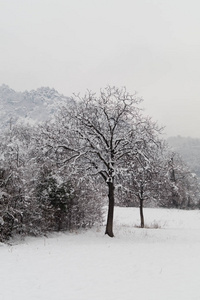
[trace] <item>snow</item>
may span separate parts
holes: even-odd
[[[115,220],[114,227],[115,239],[104,235],[105,226],[96,227],[90,230],[67,233],[53,234],[48,237],[32,238],[26,238],[22,241],[16,239],[8,245],[0,244],[0,264],[1,268],[0,277],[1,286],[0,295],[0,300],[31,300],[35,299],[50,300],[130,300],[134,299],[147,300],[178,300],[195,300],[200,299],[200,211],[189,211],[158,209],[145,209],[146,228],[142,229],[136,227],[139,223],[139,211],[135,208],[115,208]]]

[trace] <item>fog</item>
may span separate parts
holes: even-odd
[[[200,70],[200,20],[199,16],[200,4],[198,0],[106,0],[0,0],[0,84],[4,83],[18,91],[30,90],[43,86],[53,87],[62,93],[68,96],[79,92],[83,93],[88,89],[96,91],[107,85],[126,86],[130,93],[137,91],[139,96],[144,98],[143,106],[148,114],[165,127],[166,136],[176,135],[200,137],[200,120],[199,116],[200,108],[199,86]]]

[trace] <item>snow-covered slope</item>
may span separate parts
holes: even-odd
[[[32,123],[37,122],[48,120],[58,109],[62,104],[69,103],[70,99],[58,93],[55,89],[51,89],[47,87],[42,87],[35,90],[28,91],[22,92],[17,92],[10,88],[6,85],[2,85],[0,88],[0,128],[7,128],[10,124],[10,123],[14,124],[17,120],[19,121]]]
[[[52,235],[48,238],[44,237],[38,238],[27,238],[22,242],[13,241],[12,246],[0,244],[0,263],[1,267],[0,278],[1,285],[0,294],[0,300],[34,300],[56,300],[131,300],[135,299],[146,300],[200,300],[200,287],[199,283],[200,275],[200,211],[188,211],[157,209],[145,209],[146,227],[160,227],[156,229],[141,229],[134,227],[139,225],[139,211],[135,208],[115,208],[115,220],[114,229],[116,237],[112,239],[104,235],[104,226],[87,231],[57,234]]]

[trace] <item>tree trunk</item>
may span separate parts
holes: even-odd
[[[108,192],[109,205],[108,209],[107,222],[105,234],[107,234],[111,237],[114,237],[113,230],[113,224],[114,208],[114,183],[112,182],[107,182],[108,186],[109,194]]]
[[[141,228],[144,228],[144,222],[143,207],[143,199],[140,198],[140,216],[141,224]]]

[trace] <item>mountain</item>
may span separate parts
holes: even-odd
[[[167,139],[168,143],[172,148],[172,149],[180,154],[184,160],[188,165],[192,171],[196,173],[199,178],[200,176],[200,139],[197,139],[189,137],[184,137],[178,136],[176,137],[171,137]]]
[[[69,103],[70,98],[60,94],[54,89],[47,87],[42,87],[35,90],[28,91],[22,92],[17,92],[12,89],[6,85],[2,85],[0,88],[0,129],[4,129],[9,127],[10,125],[19,121],[30,123],[36,123],[48,120],[52,115],[58,111],[58,108],[64,104]]]

